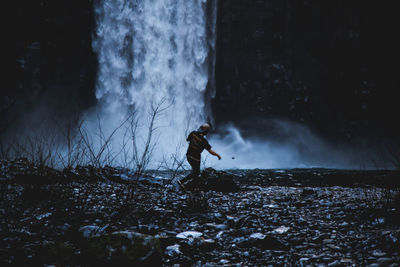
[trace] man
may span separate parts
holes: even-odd
[[[188,161],[192,168],[192,172],[186,177],[179,181],[178,179],[178,184],[183,188],[184,188],[183,184],[187,181],[194,178],[198,177],[200,172],[201,152],[205,149],[211,154],[215,156],[220,160],[222,158],[219,154],[212,150],[210,145],[205,137],[208,133],[210,129],[210,124],[202,124],[197,131],[192,131],[187,138],[189,145],[186,155]]]

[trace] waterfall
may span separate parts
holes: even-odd
[[[185,140],[187,132],[197,127],[211,115],[208,103],[214,92],[214,80],[216,0],[148,0],[144,1],[134,0],[100,0],[95,7],[97,26],[93,46],[98,58],[99,65],[96,89],[96,94],[101,112],[105,130],[111,131],[134,107],[137,111],[136,116],[143,119],[137,135],[144,139],[146,135],[145,126],[152,106],[163,101],[164,111],[157,120],[158,134],[153,141],[157,141],[155,154],[165,156],[175,151]],[[121,142],[119,137],[114,138],[114,143]]]

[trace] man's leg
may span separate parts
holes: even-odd
[[[189,180],[195,178],[197,178],[200,173],[200,159],[198,160],[190,156],[187,156],[187,159],[192,168],[192,172],[187,176],[181,180],[181,183],[184,183]]]

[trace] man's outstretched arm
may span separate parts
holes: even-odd
[[[221,158],[221,156],[217,153],[211,149],[207,150],[209,153],[217,157],[218,157],[219,161]]]

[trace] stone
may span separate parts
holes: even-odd
[[[140,264],[153,265],[161,265],[162,256],[159,239],[152,236],[143,234],[128,230],[123,231],[119,231],[99,236],[91,237],[88,241],[88,245],[82,252],[86,259],[90,259],[90,263],[94,265],[112,264],[121,265],[136,265]]]
[[[253,247],[257,247],[261,249],[270,250],[286,250],[288,249],[287,245],[277,238],[273,236],[261,234],[262,233],[256,233],[251,235],[247,241],[238,244],[242,246]]]
[[[197,238],[201,237],[203,234],[199,232],[195,231],[187,231],[180,233],[175,236],[180,239]]]
[[[386,266],[393,262],[393,259],[391,258],[386,257],[382,257],[378,259],[377,262],[380,266]]]
[[[84,238],[88,238],[96,236],[100,236],[101,234],[105,229],[104,227],[100,227],[96,225],[87,225],[79,228],[79,230],[83,236]]]
[[[266,235],[265,235],[261,233],[255,233],[251,234],[249,238],[252,239],[265,239]]]
[[[286,232],[290,229],[290,228],[291,227],[281,226],[277,228],[272,231],[273,233],[282,234]]]
[[[207,190],[211,190],[219,192],[237,192],[240,188],[233,180],[233,176],[223,171],[217,171],[212,168],[206,168],[200,175],[197,179],[193,179],[189,181],[185,184],[185,189],[193,189],[198,188],[205,191]]]
[[[176,256],[182,254],[182,252],[180,250],[180,245],[178,244],[174,244],[176,245],[173,245],[166,247],[166,254],[172,257],[172,256]]]

